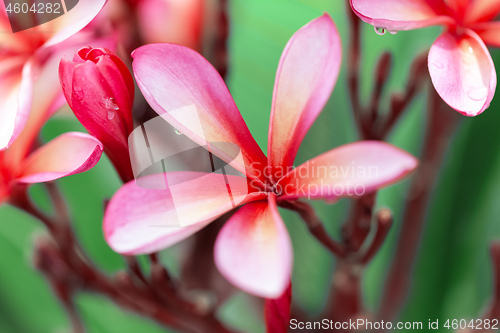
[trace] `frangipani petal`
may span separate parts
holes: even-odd
[[[480,22],[484,22],[492,20],[497,17],[500,13],[500,2],[496,0],[474,0],[466,14],[466,19],[465,17],[466,22],[471,23]]]
[[[407,30],[415,29],[445,23],[452,20],[450,17],[446,16],[447,8],[443,1],[423,0],[350,0],[351,6],[354,12],[364,21],[376,27],[384,28],[390,31]]]
[[[11,145],[21,132],[28,118],[32,104],[35,66],[32,61],[28,61],[24,66],[16,60],[24,61],[26,59],[0,59],[0,61],[4,63],[0,66],[0,101],[1,105],[0,120],[0,150],[4,150]]]
[[[214,255],[216,264],[223,276],[236,286],[249,293],[266,298],[277,298],[287,289],[290,280],[292,265],[292,248],[290,238],[286,228],[278,212],[274,195],[271,195],[268,201],[258,201],[247,204],[232,216],[220,231],[215,244]]]
[[[374,191],[394,183],[402,179],[417,167],[418,162],[412,155],[398,148],[386,143],[378,141],[361,141],[344,145],[329,151],[310,160],[296,168],[280,180],[278,187],[282,195],[278,200],[285,200],[301,198],[334,200],[338,198],[348,196],[357,197]]]
[[[106,3],[106,0],[79,0],[75,6],[65,14],[53,20],[39,26],[35,28],[42,32],[55,32],[55,35],[50,38],[44,45],[44,47],[49,47],[57,44],[67,39],[77,33],[91,22],[98,14]]]
[[[435,41],[429,52],[429,69],[433,85],[440,96],[447,104],[462,114],[468,116],[476,116],[488,108],[495,92],[497,80],[494,64],[488,50],[479,36],[471,30],[467,30],[465,34],[459,37],[448,33],[442,35]]]
[[[494,22],[486,22],[474,25],[474,30],[479,36],[484,43],[489,46],[500,47],[500,24],[499,20]]]
[[[469,10],[469,5],[474,1],[472,0],[447,0],[443,1],[439,1],[441,2],[445,2],[451,9],[455,14],[455,16],[462,17],[464,17],[468,10]],[[436,1],[432,0],[428,0],[429,2]]]
[[[334,23],[328,14],[324,15],[312,21],[297,31],[289,41],[284,50],[278,67],[274,89],[273,102],[270,125],[268,151],[269,163],[273,170],[280,168],[281,175],[292,166],[302,140],[330,97],[340,69],[342,53],[340,37]]]
[[[20,133],[12,144],[11,148],[4,152],[8,157],[6,160],[10,167],[17,169],[23,162],[23,160],[32,148],[33,143],[36,139],[43,126],[52,115],[62,106],[66,103],[62,91],[58,76],[53,73],[57,73],[60,60],[66,54],[71,54],[77,51],[81,46],[90,43],[99,45],[103,44],[107,46],[112,44],[111,40],[105,39],[101,40],[77,38],[74,37],[60,44],[50,52],[48,57],[43,57],[38,54],[32,58],[25,67],[29,65],[31,75],[25,80],[31,84],[29,91],[19,91],[19,100],[32,100],[31,104],[26,108],[25,115],[17,124],[17,128]],[[32,77],[36,77],[35,81]],[[0,86],[2,85],[0,78]]]
[[[250,133],[223,80],[213,66],[198,53],[186,47],[166,43],[146,45],[134,51],[133,56],[133,69],[138,84],[144,96],[153,109],[165,119],[174,127],[201,146],[209,146],[213,153],[249,177],[264,180],[262,169],[267,166],[267,161],[265,156]],[[242,161],[237,161],[230,157],[234,153],[225,151],[225,146],[210,146],[210,143],[227,143],[236,145],[242,152]]]
[[[124,254],[138,254],[151,253],[168,247],[188,237],[208,224],[218,217],[237,206],[255,198],[259,198],[259,194],[248,194],[247,180],[243,177],[210,173],[184,172],[172,172],[147,176],[141,179],[142,184],[149,181],[153,184],[165,184],[164,189],[150,189],[139,187],[134,180],[122,186],[114,195],[106,209],[103,226],[105,238],[110,247],[116,252]]]
[[[102,144],[95,138],[87,134],[75,132],[70,132],[61,135],[43,146],[31,154],[25,162],[23,170],[18,177],[17,181],[25,183],[33,183],[44,182],[79,173],[84,172],[92,168],[99,160],[103,150]]]

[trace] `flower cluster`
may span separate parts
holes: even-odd
[[[203,25],[211,21],[214,9],[204,0],[169,1],[164,0],[81,0],[63,15],[42,22],[17,20],[0,1],[0,203],[18,204],[26,195],[28,184],[50,181],[89,170],[106,154],[123,184],[106,205],[103,218],[103,236],[111,249],[125,256],[152,254],[152,271],[157,268],[155,253],[180,242],[216,221],[225,221],[213,244],[213,262],[224,278],[245,292],[267,299],[265,306],[269,331],[286,331],[282,318],[290,306],[293,251],[291,238],[278,208],[293,209],[303,216],[311,215],[305,200],[318,200],[333,203],[342,198],[352,198],[371,224],[373,203],[366,208],[363,200],[373,201],[377,191],[402,180],[417,168],[419,162],[411,154],[384,141],[369,140],[352,142],[329,150],[302,163],[294,164],[301,144],[330,99],[341,70],[342,60],[341,38],[332,18],[326,13],[310,21],[292,35],[283,51],[277,67],[270,111],[267,152],[263,151],[250,132],[224,80],[225,69],[213,67],[219,59],[206,59],[202,54],[221,54],[224,63],[227,51],[214,49],[204,53]],[[429,77],[441,99],[464,116],[476,116],[489,107],[495,92],[497,80],[494,64],[486,45],[500,46],[500,23],[494,20],[500,13],[500,4],[489,0],[350,0],[351,8],[357,16],[380,32],[415,29],[440,24],[446,28],[430,48],[428,59]],[[378,229],[365,253],[360,250],[370,231],[353,223],[348,231],[359,236],[345,241],[338,253],[350,252],[343,258],[364,266],[380,247],[393,219],[386,209],[377,216]],[[199,147],[193,163],[181,163],[183,170],[170,171],[166,168],[165,155],[175,155],[183,149],[171,149],[178,141],[169,139],[165,147],[154,147],[154,138],[146,129],[152,117],[171,127],[177,136],[189,141],[188,148]],[[39,139],[42,128],[57,110],[67,105],[88,133],[66,132],[45,144]],[[389,74],[390,55],[382,58],[373,103],[378,103]],[[357,115],[360,128],[379,125],[378,106],[373,105],[370,115]],[[408,105],[418,89],[415,84],[404,101],[394,98],[393,105]],[[386,134],[396,122],[401,112],[388,112]],[[353,109],[362,109],[356,99],[358,94],[353,92]],[[227,20],[221,15],[223,23],[221,35],[227,34]],[[326,247],[335,248],[336,244],[317,237]],[[351,85],[358,86],[355,73],[349,77]],[[145,174],[151,163],[161,167]],[[307,226],[313,229],[320,224],[315,220]],[[137,278],[150,285],[139,272]],[[16,24],[27,25],[27,29],[16,28]],[[349,63],[355,68],[358,56]]]

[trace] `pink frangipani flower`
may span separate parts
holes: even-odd
[[[41,147],[33,150],[33,146],[41,127],[45,122],[40,120],[45,118],[49,111],[31,113],[24,129],[15,142],[7,149],[0,152],[0,204],[10,199],[14,186],[21,184],[30,184],[50,181],[90,170],[99,160],[103,150],[102,144],[92,136],[83,133],[75,132],[64,133]]]
[[[350,0],[353,11],[364,21],[378,28],[382,28],[392,31],[416,29],[434,25],[443,25],[445,29],[444,33],[435,41],[430,50],[428,60],[429,71],[434,87],[443,100],[453,108],[462,114],[468,116],[476,116],[488,108],[495,92],[497,81],[495,67],[489,52],[485,44],[500,47],[500,22],[493,21],[500,13],[500,2],[492,0]]]
[[[250,133],[223,80],[215,69],[198,53],[188,48],[172,44],[155,44],[142,47],[133,52],[133,68],[138,85],[152,108],[173,126],[198,144],[209,147],[210,151],[239,171],[243,176],[214,173],[172,172],[149,176],[151,182],[167,180],[170,187],[165,190],[142,189],[134,182],[127,183],[113,196],[106,210],[103,227],[106,240],[114,251],[125,254],[140,254],[158,251],[184,239],[202,228],[219,216],[241,205],[220,231],[214,248],[217,268],[230,282],[249,293],[268,298],[275,298],[281,295],[290,283],[292,263],[292,248],[289,235],[277,209],[279,204],[301,198],[332,200],[349,195],[357,185],[370,192],[398,181],[416,167],[417,160],[407,153],[386,143],[371,141],[352,143],[327,152],[293,169],[292,165],[301,142],[329,98],[337,78],[341,63],[341,42],[333,20],[326,14],[309,23],[296,32],[285,47],[277,70],[270,122],[268,156],[266,157]],[[368,168],[373,167],[379,171],[362,176],[315,172],[329,167],[348,168],[354,164]],[[241,159],[231,159],[232,154],[224,149],[228,146],[210,143],[230,143],[241,148]],[[194,119],[190,113],[178,111],[188,105],[195,105],[200,119]],[[182,217],[183,226],[167,225]],[[336,185],[338,191],[331,191]]]
[[[17,148],[15,144],[8,149],[0,152],[0,203],[8,199],[10,195],[12,187],[17,184],[30,184],[50,181],[86,171],[92,168],[99,160],[103,150],[102,144],[96,139],[88,134],[76,132],[69,132],[61,135],[29,154],[19,157]]]
[[[0,150],[4,150],[11,145],[23,129],[25,125],[32,107],[38,107],[33,99],[39,98],[53,103],[62,96],[62,92],[58,84],[50,88],[43,87],[35,88],[43,75],[46,65],[54,63],[50,60],[54,57],[61,57],[60,50],[68,45],[63,42],[84,28],[99,12],[107,0],[83,0],[65,14],[43,24],[22,31],[12,32],[4,1],[0,1]],[[26,14],[18,19],[23,19],[22,24],[27,24],[26,19],[40,20],[41,16]],[[57,77],[57,65],[53,73]]]

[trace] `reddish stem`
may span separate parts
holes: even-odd
[[[44,240],[37,243],[35,255],[35,262],[38,269],[44,273],[57,295],[65,306],[72,320],[75,332],[83,332],[83,327],[76,314],[73,302],[73,295],[80,290],[100,293],[107,296],[118,305],[127,310],[132,311],[155,320],[160,324],[178,329],[184,332],[202,333],[207,332],[218,332],[229,333],[230,331],[217,320],[213,312],[198,312],[198,306],[183,299],[172,286],[167,271],[157,262],[152,264],[151,283],[134,277],[142,275],[135,261],[130,262],[135,275],[131,276],[123,272],[117,274],[114,278],[110,278],[103,274],[88,260],[83,257],[78,244],[69,226],[70,222],[59,217],[58,222],[38,210],[31,202],[25,192],[18,192],[13,201],[17,206],[45,223],[50,229],[53,240]],[[54,207],[63,207],[63,202],[55,203]],[[63,233],[66,237],[60,237]],[[56,196],[52,199],[62,197]]]
[[[375,255],[377,254],[386,238],[392,225],[393,221],[392,213],[387,209],[382,209],[376,214],[377,228],[373,241],[370,246],[362,257],[360,262],[365,265],[372,260]]]
[[[355,200],[352,206],[351,212],[351,216],[342,228],[344,245],[349,252],[354,253],[358,251],[366,239],[370,231],[374,203],[375,205],[376,192],[369,194]]]
[[[215,40],[214,51],[214,66],[218,71],[222,78],[226,79],[228,67],[228,57],[227,46],[229,34],[228,4],[228,0],[219,0],[218,26],[217,35]]]
[[[491,258],[493,270],[493,295],[489,306],[482,318],[484,323],[485,319],[493,320],[497,320],[499,324],[495,325],[497,326],[500,325],[500,241],[496,241],[491,244],[490,251]],[[487,330],[483,329],[475,329],[473,332],[493,332],[498,330]]]
[[[402,222],[402,227],[393,262],[388,275],[380,309],[380,317],[384,320],[391,320],[395,318],[401,309],[409,290],[412,271],[418,248],[433,187],[437,178],[440,165],[444,157],[450,136],[458,123],[459,115],[445,104],[431,86],[429,98],[429,119],[421,157],[421,163],[413,179],[406,203],[406,207]]]
[[[345,256],[345,250],[342,245],[337,242],[332,238],[330,236],[324,227],[323,222],[320,220],[312,206],[305,202],[296,201],[294,202],[286,202],[280,203],[280,206],[297,212],[305,223],[309,230],[312,235],[326,248],[333,254],[338,257],[341,258]]]
[[[350,260],[338,260],[336,270],[333,279],[333,290],[332,297],[327,308],[331,309],[329,314],[331,319],[335,322],[345,322],[355,318],[363,312],[362,292],[361,283],[362,266],[356,263],[354,258]],[[346,330],[338,330],[338,332],[352,332],[348,329]]]

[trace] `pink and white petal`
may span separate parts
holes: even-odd
[[[434,43],[430,50],[428,65],[433,85],[440,96],[445,102],[460,113],[467,116],[476,116],[488,108],[495,92],[497,81],[496,73],[493,61],[489,52],[482,40],[475,32],[468,30],[461,36],[457,36],[447,33],[440,36]]]
[[[500,13],[500,2],[496,0],[476,0],[471,2],[472,3],[469,9],[466,14],[465,21],[467,23],[470,25],[479,22],[485,22],[490,21],[496,18]]]
[[[289,284],[291,276],[293,257],[291,241],[287,230],[277,210],[275,196],[271,195],[267,201],[258,201],[247,204],[234,214],[222,228],[217,238],[214,249],[214,256],[216,264],[222,275],[230,282],[239,288],[254,295],[267,298],[277,298],[285,291]]]
[[[274,172],[280,172],[282,176],[292,166],[299,147],[308,130],[322,110],[330,96],[336,81],[340,69],[342,54],[340,37],[334,23],[328,13],[310,22],[297,31],[288,42],[281,57],[276,76],[274,90],[270,124],[268,152],[269,164]]]
[[[26,159],[22,171],[18,175],[16,181],[23,183],[36,183],[54,180],[62,177],[84,172],[94,167],[100,158],[103,150],[102,144],[96,139],[88,134],[76,132],[69,132],[59,136],[35,151]]]
[[[485,44],[489,46],[500,47],[500,21],[495,21],[493,22],[486,22],[477,24],[473,26],[473,30],[478,34]]]
[[[73,54],[84,45],[88,45],[90,43],[100,45],[112,45],[111,41],[107,39],[98,40],[94,39],[82,38],[78,35],[78,39],[74,37],[49,50],[42,52],[38,52],[30,58],[29,62],[24,66],[30,66],[30,75],[25,80],[31,84],[29,94],[28,91],[20,92],[19,96],[19,100],[25,100],[32,99],[30,105],[24,108],[23,116],[18,123],[19,132],[23,130],[12,144],[12,148],[5,152],[8,156],[7,160],[11,168],[17,168],[22,164],[24,159],[30,150],[41,129],[47,121],[65,102],[58,76],[53,74],[58,72],[59,62],[63,56]],[[32,77],[36,77],[35,81]]]
[[[38,31],[45,32],[56,32],[43,46],[44,48],[53,46],[69,38],[81,30],[91,22],[98,14],[106,3],[106,0],[80,0],[71,10],[55,19],[44,24],[37,26]]]
[[[151,253],[168,247],[188,237],[199,230],[218,217],[243,203],[260,198],[264,194],[254,193],[248,194],[248,187],[246,179],[242,177],[227,175],[212,173],[184,172],[171,172],[169,173],[151,175],[141,178],[142,183],[164,184],[163,189],[159,188],[155,189],[141,187],[134,181],[129,182],[120,188],[115,194],[108,205],[105,213],[103,226],[105,239],[110,247],[116,252],[124,254],[138,254]]]
[[[33,97],[34,76],[35,66],[33,62],[29,60],[23,66],[15,61],[8,61],[12,64],[12,68],[7,68],[7,66],[1,68],[0,77],[0,150],[4,150],[10,146],[22,131],[25,125],[31,109]]]
[[[425,0],[350,0],[351,8],[363,21],[376,27],[380,27],[392,31],[416,29],[434,25],[449,23],[454,22],[452,18],[446,15],[450,11],[443,1]]]
[[[412,155],[401,149],[384,142],[376,141],[360,141],[341,146],[316,157],[297,167],[279,181],[278,187],[281,192],[280,200],[291,200],[299,198],[335,200],[341,197],[358,197],[372,192],[397,182],[405,177],[417,167],[418,161]]]
[[[138,84],[144,96],[153,109],[173,126],[199,145],[204,146],[208,145],[213,153],[249,177],[264,180],[263,170],[267,165],[267,159],[249,131],[223,80],[213,66],[199,54],[193,50],[179,45],[165,43],[148,45],[141,47],[133,52],[133,69]],[[229,146],[229,150],[241,149],[242,159],[234,160],[234,151],[227,151]]]

